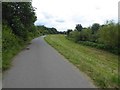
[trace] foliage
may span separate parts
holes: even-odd
[[[66,33],[67,35],[71,34],[69,33],[73,31],[72,29],[68,29]]]
[[[13,33],[21,38],[25,41],[27,41],[28,38],[27,38],[30,28],[32,28],[34,25],[34,21],[35,23],[36,17],[34,12],[34,8],[31,6],[31,2],[3,2],[2,5],[2,11],[3,21],[7,22],[7,24],[10,28],[11,27]],[[32,32],[36,32],[36,31],[35,29],[30,29],[34,31]]]
[[[77,24],[75,28],[76,30],[80,32],[81,30],[82,32],[82,25],[81,24]]]
[[[91,28],[92,32],[92,34],[96,33],[99,29],[100,25],[98,23],[94,23]]]
[[[93,27],[83,28],[81,32],[76,31],[72,31],[69,36],[68,34],[67,36],[68,38],[75,41],[76,42],[80,42],[82,44],[87,45],[101,49],[103,49],[111,52],[116,54],[120,54],[120,42],[118,40],[120,37],[120,30],[117,28],[120,27],[120,25],[115,23],[111,21],[109,23],[108,21],[105,25],[101,25],[101,26],[97,23],[95,23],[91,26]]]
[[[116,24],[111,23],[107,25],[100,28],[99,33],[99,42],[101,42],[105,44],[106,45],[113,47],[117,47],[118,45],[118,35],[119,37],[118,32],[118,25]]]
[[[58,31],[58,34],[62,34],[67,35],[67,31]]]
[[[74,32],[70,32],[69,36],[71,39],[72,40],[76,42],[80,39],[80,32],[76,31],[72,31]]]
[[[2,67],[3,65],[2,69],[5,70],[6,69],[11,65],[9,64],[10,62],[9,58],[10,60],[15,53],[17,49],[18,50],[21,46],[22,45],[23,45],[21,40],[15,35],[13,34],[11,28],[6,25],[3,25],[2,28],[2,35],[3,33],[2,40],[2,56],[3,62]]]
[[[58,34],[58,33],[57,29],[52,27],[53,28],[49,28],[43,25],[44,26],[39,26],[41,25],[37,26],[37,30],[43,35],[48,34]]]
[[[70,38],[74,38],[72,39],[76,42],[81,41],[88,41],[90,39],[91,35],[91,31],[88,29],[84,29],[80,32],[75,30],[76,31],[71,31],[68,37]]]
[[[31,4],[31,2],[3,2],[2,5],[2,16],[3,20],[2,25],[3,26],[2,29],[3,30],[2,37],[3,37],[2,40],[2,54],[3,58],[2,56],[3,61],[2,64],[3,64],[3,68],[1,69],[5,70],[10,67],[10,63],[13,56],[19,52],[31,39],[37,37],[35,36],[39,36],[40,32],[36,29],[36,26],[34,26],[34,21],[35,23],[36,17],[34,11],[34,9]]]
[[[86,41],[90,40],[91,36],[91,30],[89,29],[83,29],[80,33],[80,41]]]

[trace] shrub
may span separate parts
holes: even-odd
[[[115,47],[118,46],[118,36],[119,38],[118,31],[118,25],[113,23],[111,23],[109,24],[104,26],[100,28],[99,33],[99,39],[98,40],[99,42],[111,47]]]
[[[80,38],[80,32],[76,31],[72,31],[71,33],[70,31],[69,38],[71,38],[71,40],[75,41],[73,42],[78,42]]]
[[[91,30],[89,29],[83,29],[80,33],[80,41],[89,41],[91,37]]]
[[[22,40],[21,40],[16,36],[13,34],[11,28],[6,25],[1,26],[3,27],[2,31],[3,29],[2,36],[2,57],[3,63],[2,61],[3,65],[2,63],[3,67],[3,70],[7,69],[10,65],[10,60],[8,59],[12,58],[15,53],[16,53],[17,49],[19,49],[21,47],[22,43],[21,44]]]

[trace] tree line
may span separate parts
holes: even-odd
[[[7,69],[10,65],[10,60],[22,47],[23,49],[23,46],[33,38],[39,35],[39,33],[35,26],[34,25],[35,20],[36,22],[35,9],[32,7],[31,2],[2,2],[2,50],[3,66],[3,70]]]
[[[34,23],[37,19],[37,17],[35,15],[35,8],[33,7],[31,2],[2,2],[2,55],[3,63],[2,61],[3,68],[1,69],[5,70],[10,67],[11,58],[16,54],[28,44],[32,39],[41,35],[50,34],[56,34],[58,33],[57,29],[53,28],[49,28],[44,26],[35,26]]]
[[[119,29],[120,25],[119,23],[115,23],[112,21],[107,21],[105,24],[101,25],[98,23],[94,23],[91,27],[83,28],[81,24],[77,24],[74,30],[70,29],[68,29],[66,33],[67,35],[67,39],[74,41],[74,42],[89,46],[95,47],[101,49],[106,50],[115,54],[120,54],[120,44],[119,40],[120,38],[120,34],[119,36],[120,32]]]
[[[39,31],[41,35],[52,34],[58,34],[59,33],[56,28],[52,27],[52,28],[47,27],[43,25],[38,25],[36,26],[38,31]]]

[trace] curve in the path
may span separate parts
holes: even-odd
[[[44,37],[40,37],[33,40],[26,50],[21,51],[16,57],[15,55],[12,65],[13,65],[9,70],[4,73],[3,78],[3,88],[93,88],[95,87],[89,79],[73,65],[70,63],[61,55],[53,48],[44,41]]]

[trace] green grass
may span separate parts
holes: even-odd
[[[108,52],[93,48],[86,46],[81,45],[73,42],[67,39],[66,39],[64,35],[48,35],[45,39],[48,43],[61,53],[63,55],[72,63],[78,68],[85,73],[93,80],[95,85],[98,87],[103,88],[118,88],[120,84],[120,80],[118,83],[118,56]]]
[[[17,46],[15,46],[11,48],[8,50],[7,49],[5,53],[5,51],[3,52],[2,53],[2,61],[3,59],[2,66],[2,70],[4,71],[11,67],[12,58],[21,51],[24,46],[22,45],[20,46],[15,47]]]
[[[15,47],[15,45],[8,50],[7,50],[3,52],[2,53],[2,71],[4,71],[10,68],[11,67],[11,63],[14,57],[15,56],[22,50],[26,48],[26,45],[27,47],[30,41],[27,42],[23,44],[19,45],[16,45]]]

